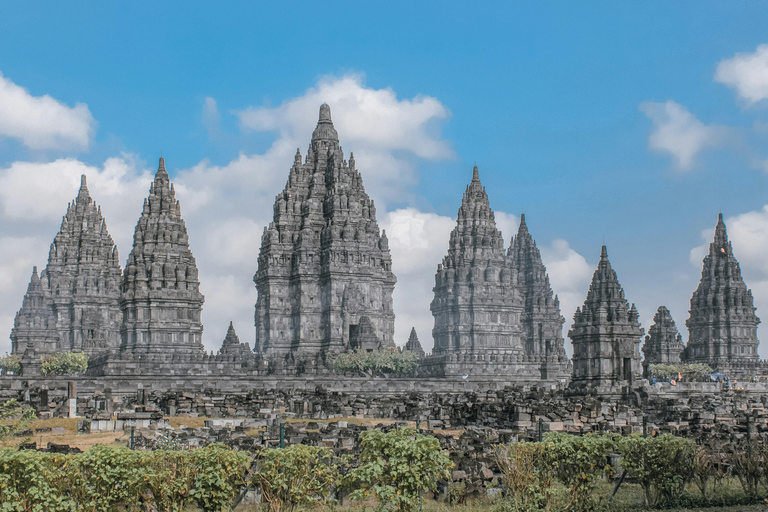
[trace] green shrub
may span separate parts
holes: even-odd
[[[2,441],[18,432],[27,428],[36,415],[34,410],[30,408],[23,408],[19,406],[17,400],[12,399],[0,405],[0,441]]]
[[[224,510],[229,510],[229,506],[242,485],[244,485],[244,478],[249,465],[250,455],[246,452],[229,450],[224,444],[215,444],[191,452],[192,463],[196,469],[190,496],[200,510],[206,512],[216,512]]]
[[[542,442],[544,463],[555,468],[555,477],[567,488],[569,497],[568,510],[593,510],[598,506],[601,496],[597,496],[594,491],[603,475],[612,471],[607,459],[607,454],[614,450],[615,445],[613,437],[589,434],[581,436],[576,436],[558,432],[551,432],[546,434]]]
[[[548,509],[553,492],[554,474],[554,468],[549,457],[545,457],[544,451],[545,443],[537,443],[519,442],[513,444],[496,446],[494,452],[494,458],[502,474],[502,483],[508,491],[509,495],[505,509],[525,511]]]
[[[85,372],[88,366],[89,357],[85,353],[79,352],[60,352],[58,353],[41,356],[41,368],[43,375],[68,375],[81,373]]]
[[[308,507],[322,502],[329,498],[339,478],[339,466],[341,462],[333,456],[333,449],[303,445],[292,445],[284,449],[266,449],[262,452],[258,461],[259,468],[254,475],[254,483],[261,489],[263,501],[268,502],[271,512],[290,511],[297,507]]]
[[[681,439],[669,434],[665,434],[655,437],[644,437],[637,435],[618,439],[618,445],[622,467],[628,471],[629,476],[637,480],[644,490],[646,505],[654,507],[661,505],[673,504],[676,497],[682,495],[686,483],[694,476],[696,457],[696,447],[692,440]]]
[[[14,374],[19,374],[21,371],[21,359],[18,354],[8,355],[7,352],[5,357],[0,358],[0,371],[6,372],[10,372]]]
[[[350,472],[349,479],[350,483],[359,487],[349,495],[354,499],[364,499],[373,494],[379,502],[379,510],[395,510],[401,512],[411,512],[418,509],[421,493],[436,490],[437,480],[441,478],[450,479],[449,471],[453,464],[435,437],[418,434],[414,428],[399,427],[385,433],[380,428],[363,432],[360,437],[363,450],[360,456],[361,465]]]
[[[413,352],[407,351],[401,352],[394,348],[390,349],[381,349],[369,352],[365,351],[356,351],[339,354],[333,364],[334,370],[341,371],[351,371],[367,373],[373,375],[380,373],[398,373],[407,372],[415,368],[418,364],[419,356]]]

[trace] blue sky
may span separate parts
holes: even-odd
[[[273,196],[283,187],[296,145],[305,151],[320,102],[329,100],[345,151],[354,151],[369,192],[377,199],[380,226],[396,231],[393,256],[400,283],[395,298],[400,344],[413,324],[429,347],[431,281],[475,161],[508,241],[521,210],[544,255],[568,325],[586,292],[604,238],[628,299],[637,303],[646,330],[657,306],[667,304],[684,337],[688,302],[699,278],[702,246],[710,238],[719,211],[723,212],[748,284],[755,294],[758,316],[768,316],[768,212],[768,57],[759,48],[768,42],[768,11],[760,2],[560,2],[512,3],[389,2],[376,9],[362,2],[294,3],[290,7],[243,2],[217,6],[200,2],[110,4],[102,2],[4,3],[0,20],[0,70],[7,87],[0,90],[0,115],[27,99],[42,115],[0,125],[0,200],[3,219],[0,236],[0,330],[8,331],[34,264],[42,267],[66,205],[76,194],[76,174],[87,171],[94,199],[101,203],[124,262],[149,178],[161,150],[176,181],[206,293],[206,347],[217,349],[232,316],[242,340],[253,342],[252,310],[258,235],[269,218]],[[371,119],[370,133],[356,130],[355,119]],[[51,105],[34,102],[48,94]]]

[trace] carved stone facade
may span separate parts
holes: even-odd
[[[123,278],[123,293],[120,305],[123,316],[121,349],[135,353],[182,354],[203,353],[201,313],[204,298],[199,290],[198,271],[195,260],[190,249],[187,231],[173,186],[166,171],[164,159],[160,158],[159,167],[144,203],[143,211],[135,229],[133,248],[128,258]]]
[[[386,234],[379,231],[374,203],[366,193],[352,153],[346,162],[328,105],[321,105],[318,125],[313,133],[307,156],[303,161],[298,150],[284,191],[276,197],[273,222],[265,228],[254,281],[259,292],[255,310],[256,340],[255,350],[277,366],[323,367],[329,364],[328,356],[352,349],[370,349],[378,347],[394,347],[394,318],[392,295],[396,279],[391,270],[391,258]]]
[[[606,247],[602,246],[600,261],[592,279],[586,299],[582,307],[577,309],[572,327],[568,334],[573,344],[573,373],[571,384],[572,388],[609,394],[618,393],[630,386],[641,378],[639,344],[644,332],[638,320],[639,316],[634,304],[630,307],[625,297],[624,292],[609,261]]]
[[[689,332],[689,342],[684,354],[685,361],[691,363],[706,363],[722,371],[739,364],[754,362],[758,360],[758,342],[756,330],[760,320],[756,315],[751,290],[747,289],[741,275],[740,269],[727,236],[726,227],[720,213],[715,230],[714,239],[710,245],[708,255],[704,258],[701,279],[698,287],[691,298],[689,319],[685,322]]]
[[[457,224],[450,236],[448,253],[438,267],[431,310],[435,319],[433,352],[426,364],[441,366],[444,375],[495,375],[521,381],[534,381],[567,377],[567,365],[561,332],[563,323],[557,298],[553,296],[539,252],[528,231],[523,216],[517,238],[513,239],[506,255],[501,233],[497,228],[486,190],[481,184],[478,168],[474,166],[472,179],[465,192],[457,216]]]
[[[121,272],[117,248],[110,235],[100,209],[91,198],[84,174],[77,197],[69,204],[60,229],[51,244],[47,267],[39,276],[40,286],[45,297],[45,307],[49,308],[57,335],[48,337],[36,346],[38,352],[73,351],[93,354],[119,347],[121,316],[119,307]],[[33,302],[38,303],[36,271],[29,286],[35,289]],[[24,337],[24,327],[19,326],[14,329],[16,338]],[[26,318],[22,308],[19,318]],[[14,341],[14,353],[18,349]]]
[[[412,327],[409,337],[403,349],[405,351],[412,352],[416,354],[421,358],[425,357],[425,352],[418,338],[415,328]]]
[[[649,368],[651,364],[677,364],[681,363],[681,357],[685,346],[669,311],[665,306],[660,306],[653,318],[654,323],[649,329],[642,349],[644,357],[643,362],[643,374],[646,379],[649,375]]]
[[[236,333],[232,322],[231,321],[220,349],[218,354],[225,355],[231,355],[241,357],[245,359],[253,355],[253,353],[250,347],[247,343],[241,343]]]
[[[21,308],[17,313],[14,322],[14,326],[11,332],[12,348],[12,353],[22,355],[29,351],[33,354],[38,353],[44,354],[59,351],[59,333],[56,329],[56,321],[49,295],[38,274],[37,267],[34,267],[30,282]]]
[[[569,359],[565,353],[562,326],[565,321],[561,314],[559,300],[553,293],[546,270],[535,242],[529,232],[525,219],[525,214],[521,214],[520,223],[517,235],[511,242],[507,253],[509,261],[516,271],[517,277],[517,285],[523,297],[523,312],[521,317],[523,346],[527,357],[539,361],[542,379],[557,379],[570,377]]]

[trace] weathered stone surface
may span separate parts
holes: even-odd
[[[630,307],[624,296],[624,292],[609,261],[606,246],[602,245],[600,263],[593,276],[584,305],[576,311],[572,327],[568,334],[573,344],[573,376],[570,385],[575,389],[582,389],[609,394],[619,392],[622,387],[630,386],[641,378],[639,346],[643,331],[638,320],[639,316],[634,304]]]
[[[92,354],[119,347],[121,315],[119,308],[121,272],[117,248],[108,232],[100,207],[95,204],[88,191],[85,174],[83,175],[77,197],[69,204],[60,229],[51,245],[47,267],[42,271],[38,281],[35,273],[30,284],[30,304],[34,304],[36,321],[29,324],[30,312],[22,309],[19,313],[12,337],[15,352],[31,342],[39,353],[49,353],[57,351],[82,351]],[[39,330],[41,325],[50,321],[49,315],[54,319],[55,332]],[[50,315],[42,313],[44,309],[50,309]]]
[[[49,295],[38,275],[37,267],[34,267],[28,288],[23,300],[22,308],[17,312],[11,334],[12,346],[12,353],[22,355],[29,350],[32,354],[39,353],[43,354],[57,351],[59,346],[59,334],[56,329],[55,318]]]
[[[654,316],[654,324],[650,327],[642,349],[644,355],[643,364],[643,375],[647,378],[649,374],[649,368],[651,364],[679,364],[684,347],[681,336],[678,332],[674,321],[668,309],[664,306],[660,306]]]
[[[568,361],[563,348],[562,323],[558,299],[554,297],[539,253],[522,217],[519,231],[506,254],[501,233],[497,228],[486,190],[480,182],[478,167],[474,166],[472,179],[465,192],[457,216],[457,224],[450,236],[448,253],[438,267],[431,310],[435,320],[433,353],[422,364],[424,370],[433,375],[451,375],[504,377],[517,382],[534,382],[543,379],[555,380],[568,376]]]
[[[222,343],[222,346],[218,354],[225,355],[230,355],[241,356],[245,359],[253,355],[251,348],[247,343],[241,343],[236,333],[232,322],[230,322],[226,335]]]
[[[403,350],[412,352],[416,354],[421,358],[425,357],[425,352],[419,340],[416,332],[413,326],[409,336],[409,337],[403,349]]]
[[[199,290],[198,271],[195,260],[190,249],[187,231],[175,193],[174,188],[166,171],[164,158],[160,158],[159,167],[135,230],[133,248],[127,261],[123,282],[123,294],[120,304],[123,315],[121,350],[138,353],[179,354],[183,353],[196,354],[203,353],[201,311],[204,298]]]
[[[304,163],[298,150],[284,191],[276,197],[273,222],[265,228],[254,281],[258,291],[256,310],[256,350],[271,362],[275,372],[285,367],[300,371],[308,371],[329,365],[328,356],[352,349],[393,346],[394,318],[392,295],[396,279],[391,270],[391,258],[386,234],[379,231],[374,204],[364,190],[361,173],[356,170],[353,155],[346,161],[327,105],[322,105],[318,122]]]
[[[746,363],[755,363],[758,359],[757,349],[758,345],[756,330],[760,320],[755,314],[752,292],[746,286],[741,275],[739,264],[733,254],[732,246],[728,239],[725,225],[721,214],[719,214],[713,241],[710,245],[708,254],[703,261],[702,276],[698,287],[691,298],[689,319],[685,322],[689,332],[689,340],[683,356],[686,362],[697,363],[706,363],[722,371],[728,371]]]

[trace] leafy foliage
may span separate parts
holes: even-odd
[[[713,373],[713,369],[709,365],[702,363],[696,363],[694,364],[650,364],[650,372],[651,376],[661,379],[676,379],[680,376],[687,381],[696,381],[709,380],[708,375]]]
[[[4,440],[8,437],[27,428],[31,421],[35,419],[36,415],[34,410],[30,408],[23,408],[19,406],[17,400],[13,399],[0,405],[0,441]]]
[[[618,444],[619,451],[622,457],[621,464],[628,472],[642,487],[645,493],[645,499],[646,505],[653,506],[672,503],[675,497],[682,494],[686,483],[694,474],[696,458],[696,447],[692,440],[678,438],[670,434],[665,434],[655,437],[632,436],[619,439]]]
[[[361,433],[362,452],[360,456],[361,465],[350,472],[350,483],[359,487],[349,495],[354,499],[363,499],[373,494],[379,501],[379,510],[395,510],[399,512],[411,512],[417,510],[421,493],[434,490],[439,478],[449,478],[449,471],[453,464],[446,453],[440,447],[439,441],[434,437],[418,434],[414,428],[399,427],[385,433],[380,428]]]
[[[89,357],[85,353],[79,352],[60,352],[58,353],[41,356],[42,367],[41,368],[43,375],[68,375],[81,373],[85,372],[88,366]]]
[[[290,511],[298,507],[311,506],[325,500],[330,496],[335,484],[339,479],[339,468],[343,462],[334,457],[332,449],[325,447],[316,447],[304,445],[292,445],[284,449],[267,449],[262,452],[259,461],[259,468],[254,475],[254,481],[261,490],[263,500],[268,503],[272,512]]]
[[[335,360],[333,366],[336,371],[347,371],[366,372],[372,375],[379,373],[398,373],[407,372],[413,369],[417,366],[419,359],[418,355],[409,351],[405,351],[401,352],[394,348],[390,349],[381,349],[369,352],[365,351],[356,351],[339,354]]]
[[[593,510],[597,505],[594,491],[603,475],[612,471],[607,460],[607,454],[614,449],[614,441],[612,437],[589,434],[582,436],[576,436],[558,432],[549,432],[542,440],[545,463],[555,468],[555,476],[568,489],[569,499],[568,510]]]
[[[17,354],[9,355],[6,353],[5,357],[0,358],[0,371],[6,372],[6,373],[10,372],[14,374],[19,374],[21,371],[21,357]]]
[[[502,474],[502,483],[510,493],[509,508],[522,511],[536,510],[548,508],[553,493],[554,469],[549,457],[545,457],[545,443],[538,443],[519,442],[509,445],[499,445],[495,448],[494,458]]]

